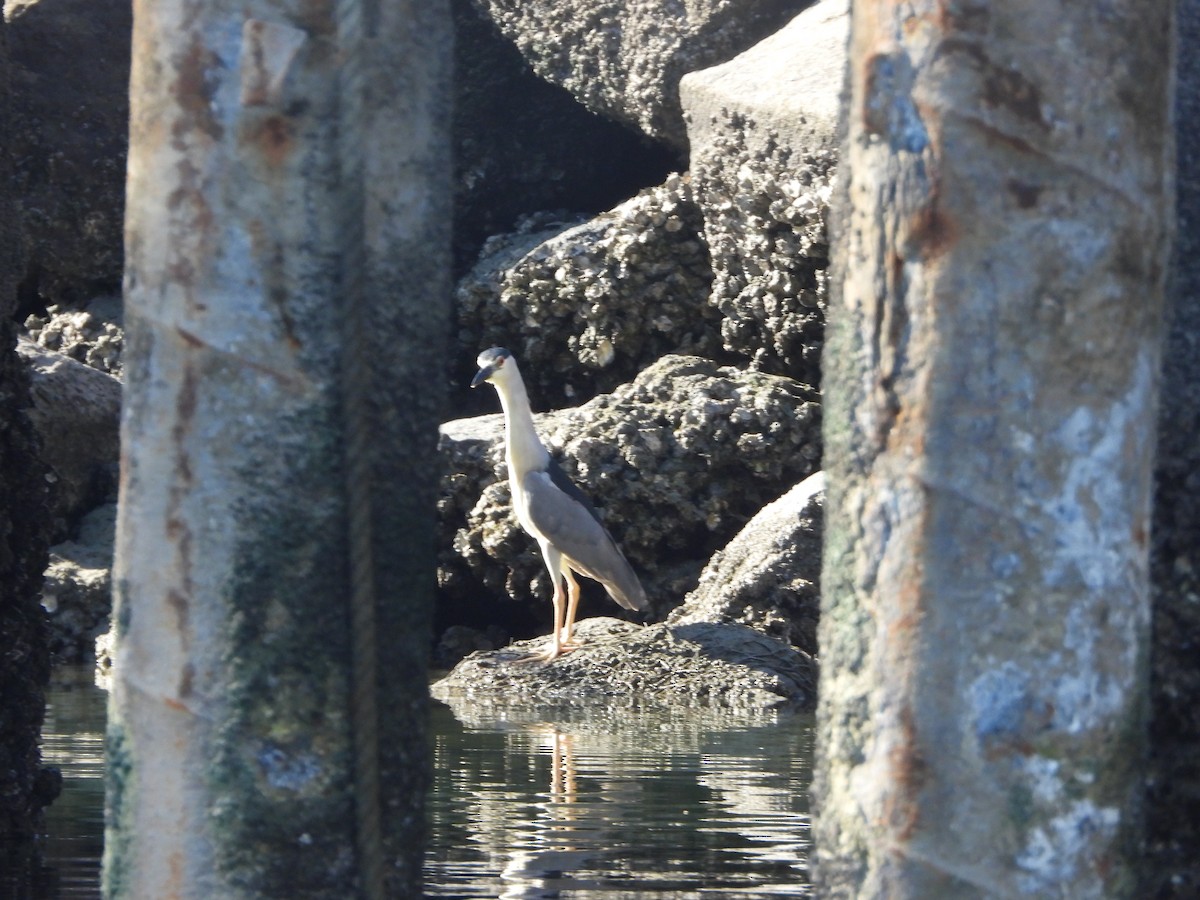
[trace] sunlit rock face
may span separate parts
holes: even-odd
[[[459,283],[456,300],[459,323],[459,357],[473,360],[481,347],[505,345],[519,356],[535,409],[573,405],[621,385],[667,352],[713,356],[721,352],[720,314],[707,303],[712,278],[701,218],[689,177],[672,174],[660,185],[645,190],[606,213],[581,223],[542,218],[527,221],[523,230],[491,239],[475,269]]]
[[[727,622],[744,624],[776,637],[812,655],[817,655],[816,631],[820,608],[820,575],[824,498],[824,474],[814,474],[757,513],[722,550],[715,554],[701,574],[698,585],[668,619],[669,624],[701,622]]]
[[[726,0],[689,0],[683,3],[648,3],[637,0],[524,0],[518,4],[501,0],[475,0],[477,4],[515,45],[539,76],[566,89],[589,110],[639,129],[652,137],[683,149],[688,145],[678,102],[678,83],[682,75],[729,59],[782,26],[807,5],[806,0],[751,0],[732,4]]]
[[[819,385],[828,285],[830,203],[837,162],[839,107],[848,25],[847,4],[841,0],[826,0],[807,9],[784,28],[731,61],[684,77],[679,90],[690,142],[693,189],[703,220],[713,275],[709,303],[720,312],[723,349],[751,360],[755,368]]]

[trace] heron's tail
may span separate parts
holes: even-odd
[[[619,572],[614,579],[601,581],[609,595],[623,608],[633,611],[642,611],[648,607],[648,601],[644,590],[637,576],[626,561],[623,571]]]

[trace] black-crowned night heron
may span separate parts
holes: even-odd
[[[499,395],[505,419],[505,451],[512,500],[520,525],[537,540],[554,586],[554,624],[552,648],[543,656],[548,662],[572,647],[571,634],[581,590],[572,573],[577,572],[600,582],[619,605],[630,610],[644,610],[648,602],[637,576],[602,523],[593,506],[550,455],[536,432],[527,393],[515,359],[507,349],[493,348],[481,353],[477,360],[480,369],[472,381],[472,388],[485,381],[492,383]],[[564,610],[563,580],[567,586],[567,602]]]

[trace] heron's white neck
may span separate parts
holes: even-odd
[[[510,472],[510,480],[520,482],[529,471],[545,469],[549,462],[549,454],[536,432],[527,392],[519,371],[510,358],[506,366],[510,370],[503,381],[496,384],[505,419],[505,443],[506,459]]]

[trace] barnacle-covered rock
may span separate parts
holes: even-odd
[[[518,218],[540,210],[567,209],[591,214],[609,208],[680,163],[678,152],[653,142],[629,128],[588,111],[560,87],[537,76],[513,44],[472,0],[452,0],[450,6],[454,21],[454,89],[452,125],[454,176],[453,255],[456,278],[471,268],[488,236],[511,230]]]
[[[130,108],[129,89],[132,3],[92,3],[87,0],[11,0],[5,4],[7,54],[5,90],[11,92],[11,116],[5,120],[5,147],[13,162],[13,191],[22,203],[20,245],[22,295],[29,298],[25,312],[41,302],[73,306],[98,290],[119,290],[123,267],[123,226]]]
[[[639,370],[669,351],[711,356],[720,351],[720,314],[707,303],[711,277],[707,251],[700,234],[702,224],[688,177],[675,174],[599,217],[570,225],[545,217],[527,220],[519,234],[490,241],[477,268],[460,283],[457,294],[460,358],[473,361],[480,350],[492,345],[508,346],[525,364],[527,383],[535,406],[574,404],[632,379]]]
[[[57,663],[84,663],[93,660],[96,638],[108,629],[112,603],[111,569],[113,561],[116,503],[111,502],[98,507],[83,518],[76,539],[52,546],[42,589],[42,605],[46,611],[50,634],[50,648]]]
[[[757,368],[819,384],[829,259],[827,225],[833,158],[830,153],[796,160],[776,149],[764,159],[731,138],[720,145],[721,160],[710,158],[696,165],[696,176],[705,196],[706,226],[714,274],[710,301],[723,317],[721,328],[724,349],[749,357]],[[740,163],[732,173],[726,167],[731,160]]]
[[[648,3],[632,0],[474,0],[518,47],[537,75],[566,89],[587,108],[684,150],[688,145],[680,116],[677,86],[681,75],[729,59],[781,26],[806,5],[807,0],[689,0],[685,3]]]
[[[545,639],[527,640],[502,649],[473,653],[430,688],[433,696],[456,710],[512,710],[601,704],[626,710],[676,708],[704,711],[738,711],[748,714],[769,709],[812,709],[816,701],[817,665],[808,654],[749,627],[724,623],[659,624],[643,627],[611,618],[597,617],[580,623],[576,631],[582,646],[547,665],[530,665],[529,656],[546,650]]]
[[[829,257],[827,227],[831,189],[836,161],[838,116],[848,18],[845,0],[824,0],[801,13],[791,24],[728,63],[685,76],[680,88],[692,149],[692,173],[713,271],[711,302],[721,313],[724,349],[749,357],[759,369],[819,384],[819,360],[823,336]]]
[[[44,316],[29,315],[24,324],[29,340],[41,347],[61,354],[118,378],[122,376],[122,358],[124,346],[123,316],[120,296],[95,298],[82,309],[69,309],[53,305],[49,306]]]
[[[82,516],[115,495],[118,477],[120,413],[122,394],[120,382],[115,378],[61,354],[46,350],[21,337],[16,347],[30,375],[32,405],[28,415],[42,443],[41,455],[48,469],[47,477],[51,487],[49,505],[53,523],[51,538],[56,541],[64,540],[74,529]]]
[[[757,513],[733,539],[711,559],[702,572],[697,586],[671,615],[667,624],[678,625],[701,622],[718,622],[744,624],[786,642],[812,656],[817,656],[817,625],[819,618],[824,486],[824,473],[813,474]]]
[[[629,383],[580,407],[537,417],[538,431],[568,472],[601,510],[605,522],[641,577],[656,610],[661,613],[679,601],[694,584],[701,568],[760,508],[820,466],[820,410],[814,390],[791,379],[724,367],[703,358],[671,355],[663,358]],[[523,604],[536,597],[542,605],[533,608],[538,620],[544,619],[551,588],[536,546],[521,530],[512,512],[503,462],[501,417],[494,416],[444,425],[442,451],[448,469],[439,513],[440,579],[444,602],[453,605],[466,624],[485,621],[497,611],[484,606],[500,594]],[[583,612],[612,610],[601,590]]]

